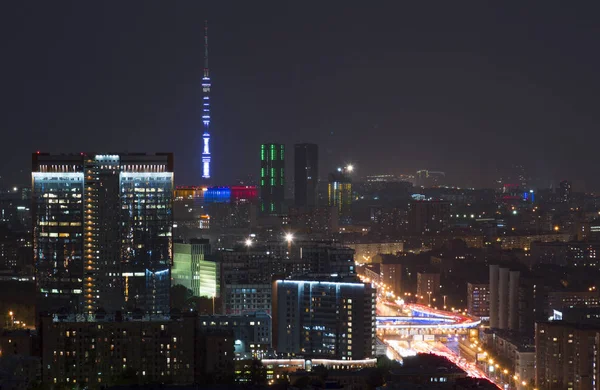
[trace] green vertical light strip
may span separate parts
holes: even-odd
[[[276,154],[275,145],[271,145],[270,151],[271,157],[271,161],[274,161],[276,158]]]
[[[283,161],[284,161],[284,147],[282,144],[280,147],[280,160]]]

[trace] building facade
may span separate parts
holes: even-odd
[[[51,311],[64,310],[77,313],[92,313],[101,308],[108,311],[137,309],[151,313],[163,313],[169,310],[170,267],[172,259],[173,154],[109,154],[52,155],[35,153],[33,157],[32,178],[33,251],[38,291],[38,311]]]
[[[440,289],[440,274],[432,272],[417,272],[417,295],[419,298],[421,303],[428,304],[432,304],[432,299],[439,293]]]
[[[427,201],[423,200],[410,203],[408,217],[409,229],[412,233],[421,234],[434,234],[439,233],[447,228],[449,223],[450,209],[450,203],[443,201]]]
[[[489,318],[490,314],[490,303],[489,284],[477,283],[467,283],[467,310],[468,314],[474,316],[482,318]]]
[[[597,366],[598,360],[596,339],[600,328],[594,326],[566,323],[562,321],[551,321],[536,324],[535,348],[536,354],[536,387],[541,390],[570,389],[577,390],[598,389]]]
[[[174,243],[174,252],[172,274],[172,285],[182,285],[191,290],[194,296],[211,298],[220,296],[220,266],[211,255],[211,247],[208,239],[193,239],[188,243]]]
[[[346,360],[359,360],[373,357],[375,353],[375,304],[376,292],[370,285],[359,282],[355,279],[315,278],[310,277],[297,280],[278,280],[273,282],[273,342],[275,350],[285,356],[298,356]]]
[[[351,178],[347,175],[345,171],[340,170],[340,171],[334,173],[330,173],[328,179],[328,205],[337,209],[339,217],[339,225],[348,225],[352,223],[352,183]]]
[[[215,330],[231,332],[234,338],[234,346],[236,359],[263,359],[267,356],[272,347],[271,327],[272,323],[270,315],[263,312],[248,313],[243,315],[225,315],[199,316],[199,325],[201,330],[211,331]]]
[[[261,159],[260,186],[261,205],[260,208],[261,213],[272,214],[278,214],[282,212],[285,193],[285,147],[283,144],[271,143],[266,144],[262,144],[260,153]]]
[[[232,333],[202,331],[199,326],[198,317],[192,313],[178,317],[172,317],[152,315],[117,316],[107,315],[57,315],[41,317],[42,382],[51,385],[55,384],[96,388],[119,384],[124,377],[136,384],[158,383],[189,384],[196,383],[205,375],[221,375],[233,370],[233,348],[234,342]]]

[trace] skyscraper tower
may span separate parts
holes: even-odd
[[[284,154],[284,145],[275,143],[261,144],[261,173],[260,177],[261,201],[261,212],[268,214],[278,214],[282,212],[282,207],[284,200],[285,159]]]
[[[317,203],[318,166],[318,147],[316,144],[304,143],[295,145],[294,166],[294,189],[295,205],[298,207],[314,207]]]
[[[207,21],[205,21],[204,42],[204,66],[202,82],[203,94],[203,107],[202,116],[204,132],[203,131],[202,166],[202,179],[210,179],[211,175],[211,163],[210,140],[210,93],[211,83],[209,71],[208,56],[208,28]]]

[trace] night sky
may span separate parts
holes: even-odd
[[[497,167],[523,163],[540,184],[547,185],[566,178],[573,180],[575,190],[600,190],[598,175],[600,59],[599,2],[528,2],[526,7],[510,7],[490,2],[362,2],[359,8],[340,1],[285,2],[216,1],[212,3],[182,1],[58,1],[4,2],[0,9],[0,105],[1,151],[0,184],[28,183],[31,152],[132,151],[174,151],[177,184],[199,184],[201,132],[201,84],[203,57],[203,20],[209,19],[210,64],[212,81],[212,140],[214,183],[225,184],[259,170],[258,151],[261,142],[285,142],[290,161],[294,142],[314,142],[320,144],[322,175],[343,163],[354,162],[359,176],[380,173],[413,173],[417,169],[444,170],[457,186],[481,186],[490,182]]]

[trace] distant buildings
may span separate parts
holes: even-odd
[[[359,360],[373,357],[375,353],[375,291],[370,285],[359,282],[354,279],[316,278],[311,277],[291,280],[278,280],[273,283],[273,343],[276,350],[285,356],[298,356],[344,360]]]
[[[125,310],[139,310],[150,313],[167,313],[169,308],[170,268],[172,257],[173,154],[97,154],[55,155],[35,153],[33,157],[32,176],[33,180],[32,207],[34,231],[33,240],[37,282],[39,290],[38,311],[53,311],[64,310],[74,313],[92,313],[101,308],[108,311]]]
[[[558,198],[560,202],[565,203],[569,203],[571,200],[571,195],[572,191],[571,186],[571,182],[567,181],[568,180],[564,180],[559,183],[558,194]]]
[[[174,191],[173,208],[173,212],[175,228],[199,228],[201,217],[206,214],[204,208],[204,193],[207,189],[206,187],[194,186],[177,186]]]
[[[409,208],[408,220],[409,222],[409,229],[412,233],[419,234],[434,234],[439,233],[447,228],[449,224],[450,212],[450,203],[443,201],[415,201],[410,203]]]
[[[258,201],[258,192],[256,186],[228,186],[224,187],[208,187],[204,195],[205,203],[205,208],[210,220],[210,229],[214,231],[219,230],[225,231],[229,229],[247,229],[256,226]]]
[[[428,304],[432,303],[432,299],[439,293],[440,289],[440,274],[435,272],[417,272],[417,294],[419,297],[421,303]]]
[[[532,264],[547,264],[563,266],[588,267],[592,269],[600,269],[600,242],[595,241],[571,241],[567,242],[557,241],[551,242],[533,242],[531,245],[531,260]]]
[[[305,143],[295,145],[294,164],[294,198],[296,207],[313,207],[317,206],[317,186],[319,178],[319,170],[318,145],[314,144]]]
[[[330,207],[326,205],[322,206],[309,208],[301,207],[294,207],[289,209],[289,224],[292,230],[300,234],[309,234],[314,237],[318,237],[325,238],[337,233],[339,228],[339,219],[338,210],[334,207]]]
[[[430,187],[434,187],[446,184],[445,181],[445,173],[440,171],[418,170],[415,176],[415,185],[418,187],[423,187],[427,188]]]
[[[261,159],[260,187],[261,205],[260,212],[268,214],[278,214],[282,212],[285,193],[285,148],[283,144],[269,143],[262,144],[260,153]]]
[[[403,251],[404,243],[402,242],[349,242],[344,244],[355,251],[355,260],[359,263],[368,263],[375,262],[375,256],[381,254],[389,254],[393,255]]]

